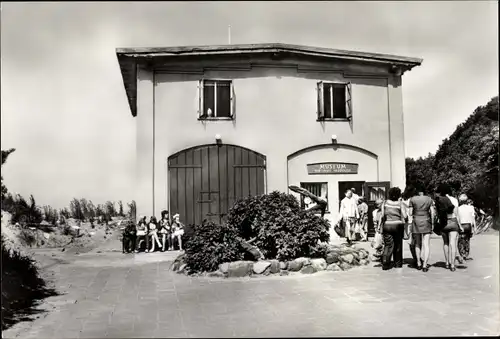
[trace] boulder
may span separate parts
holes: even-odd
[[[253,273],[258,274],[262,274],[267,268],[271,266],[271,262],[267,261],[258,261],[253,264]]]
[[[319,259],[311,259],[311,266],[315,268],[317,272],[318,271],[322,271],[326,269],[327,268],[327,264],[326,260],[322,258],[317,258]]]
[[[262,275],[267,276],[269,276],[271,273],[271,266],[267,267],[266,269],[262,274]]]
[[[317,272],[316,268],[314,266],[310,265],[309,266],[305,266],[299,271],[303,274],[312,274]]]
[[[289,261],[287,267],[288,267],[288,271],[295,272],[299,271],[303,266],[303,263],[299,261],[300,262],[298,262],[294,260],[293,261]]]
[[[286,262],[280,262],[279,264],[280,270],[286,270],[288,267],[288,263]]]
[[[304,257],[299,257],[301,258],[296,258],[295,261],[297,262],[301,262],[302,264],[302,266],[307,266],[311,265],[311,259]]]
[[[187,264],[181,264],[177,272],[177,273],[182,274],[180,273],[185,273],[186,267],[187,269]]]
[[[343,271],[347,270],[351,268],[351,265],[345,262],[341,262],[339,266]]]
[[[354,251],[350,254],[355,258],[353,259],[359,260],[359,256],[358,252]]]
[[[210,277],[215,277],[222,278],[226,275],[220,271],[214,271],[216,272],[211,272],[207,273],[207,276]]]
[[[173,270],[171,271],[178,271],[181,265],[181,263],[179,262],[174,262],[172,265],[171,269]]]
[[[335,263],[331,263],[333,264],[328,265],[326,270],[329,271],[339,271],[343,270],[339,267],[339,265]]]
[[[368,253],[364,251],[360,251],[359,254],[359,258],[360,260],[365,259],[368,257]]]
[[[370,262],[369,261],[365,259],[361,259],[359,262],[360,265],[366,265]]]
[[[343,263],[352,264],[354,260],[354,256],[351,254],[345,254],[340,257],[340,258]]]
[[[252,273],[253,269],[254,262],[250,261],[235,261],[237,262],[232,262],[229,264],[228,273],[228,277],[244,277],[249,275]]]
[[[271,274],[275,274],[280,272],[280,262],[278,260],[272,259],[274,260],[270,260],[271,265],[270,266],[270,272]]]
[[[230,263],[228,262],[224,263],[219,265],[219,271],[224,274],[227,274],[228,272]]]
[[[326,258],[326,262],[329,264],[338,263],[340,260],[340,254],[337,252],[328,252]]]
[[[281,270],[280,272],[280,276],[285,276],[289,275],[289,271],[285,270]]]

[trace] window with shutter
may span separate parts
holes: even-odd
[[[351,106],[350,84],[342,83],[330,83],[318,82],[317,86],[318,98],[318,121],[345,121],[349,120],[352,113]]]
[[[200,81],[200,99],[199,120],[231,120],[233,117],[234,106],[233,108],[233,85],[231,80],[212,80],[206,79]]]

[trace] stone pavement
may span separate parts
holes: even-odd
[[[31,323],[20,323],[3,333],[3,337],[40,338],[60,337],[65,338],[188,337],[365,336],[421,336],[500,335],[499,268],[499,238],[497,232],[472,238],[471,254],[474,259],[452,272],[441,267],[443,255],[441,239],[433,239],[430,264],[438,264],[425,273],[407,267],[383,272],[377,263],[343,272],[322,272],[312,275],[299,275],[234,279],[192,278],[169,272],[171,254],[166,256],[162,253],[126,255],[119,253],[90,253],[78,256],[74,261],[53,266],[58,289],[67,294],[51,298],[43,305],[51,312]],[[405,243],[405,258],[411,257]]]

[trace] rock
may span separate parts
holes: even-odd
[[[354,260],[354,256],[351,254],[345,254],[340,257],[341,261],[345,263],[352,264]]]
[[[287,267],[288,265],[288,271],[295,272],[299,271],[302,267],[303,266],[302,262],[298,262],[294,260],[295,261],[289,261]]]
[[[317,272],[318,271],[322,271],[326,269],[327,268],[327,264],[325,259],[321,258],[317,258],[319,259],[311,259],[311,266],[315,268]]]
[[[266,269],[262,274],[262,275],[267,276],[269,276],[271,273],[271,266],[267,267]]]
[[[178,273],[185,273],[187,266],[187,264],[181,264],[177,272]]]
[[[370,262],[369,261],[365,259],[361,259],[359,262],[360,265],[366,265]]]
[[[280,270],[286,270],[288,267],[288,263],[286,262],[280,262],[279,264]]]
[[[358,252],[355,251],[350,254],[355,258],[353,259],[359,260],[359,256]]]
[[[229,265],[228,272],[228,276],[231,277],[243,277],[247,276],[251,274],[253,270],[253,266],[254,262],[250,261],[237,261],[235,262],[231,262]]]
[[[329,252],[331,253],[327,253],[326,260],[327,264],[329,264],[338,263],[340,260],[340,254],[337,252]]]
[[[338,264],[334,263],[333,263],[329,265],[328,265],[326,270],[329,271],[341,271],[341,269]]]
[[[50,239],[50,234],[49,233],[43,232],[43,237],[48,240]]]
[[[258,274],[262,274],[271,264],[271,262],[267,261],[259,261],[253,264],[253,273]]]
[[[285,276],[289,275],[289,271],[285,270],[281,270],[280,272],[280,276]]]
[[[272,259],[274,260],[270,260],[271,265],[270,266],[270,272],[271,274],[275,274],[280,272],[280,262],[278,260]]]
[[[365,259],[368,257],[368,253],[364,251],[360,251],[359,254],[359,258],[360,260]]]
[[[226,275],[223,272],[219,271],[214,271],[216,272],[211,272],[207,273],[207,276],[210,277],[215,277],[222,278]]]
[[[178,271],[181,265],[181,263],[177,261],[173,263],[171,268],[173,272],[174,271]]]
[[[308,258],[304,257],[300,257],[300,258],[295,259],[295,261],[300,262],[302,262],[302,266],[307,266],[311,265],[311,260]]]
[[[345,262],[341,262],[339,266],[343,271],[347,270],[351,268],[351,265]]]
[[[314,266],[310,265],[309,266],[305,266],[299,271],[303,274],[312,274],[317,272],[316,268]]]
[[[229,267],[230,263],[228,262],[226,263],[220,264],[219,267],[219,271],[223,273],[223,274],[227,274],[228,272]]]

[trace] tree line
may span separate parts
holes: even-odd
[[[38,224],[44,220],[54,225],[58,220],[63,222],[67,219],[72,218],[82,222],[88,221],[92,223],[96,221],[103,222],[111,221],[111,217],[127,217],[135,220],[136,210],[136,204],[134,200],[128,203],[126,212],[122,201],[114,202],[108,201],[103,204],[95,204],[90,200],[73,198],[68,207],[57,209],[48,205],[38,206],[32,194],[27,201],[21,194],[11,194],[3,182],[3,177],[2,175],[1,190],[1,209],[12,214],[12,222],[20,222],[30,224]],[[2,150],[2,166],[4,165],[9,155],[13,153],[16,149],[10,149],[6,151]]]
[[[459,125],[449,138],[444,139],[437,152],[417,159],[406,158],[406,180],[408,185],[421,185],[432,193],[441,182],[449,185],[455,195],[466,193],[474,202],[475,206],[483,210],[498,219],[499,213],[498,178],[499,174],[498,159],[499,128],[498,105],[498,96],[491,99],[486,105],[477,107],[467,120]]]

